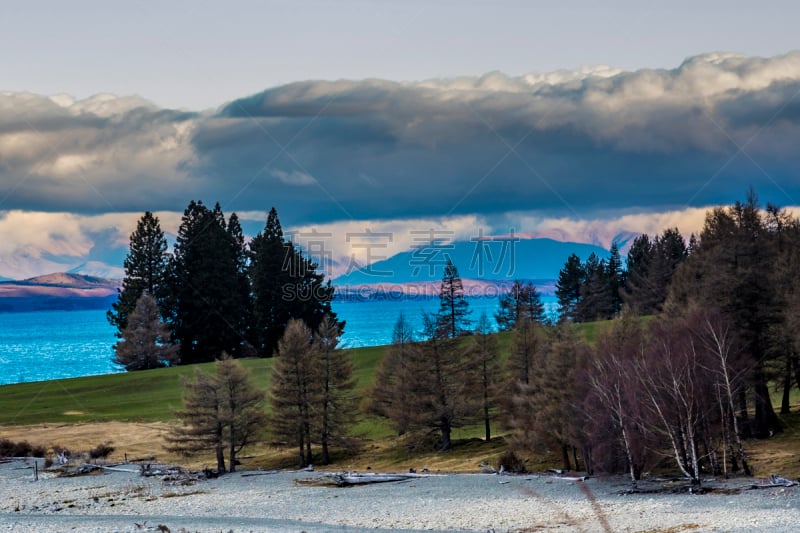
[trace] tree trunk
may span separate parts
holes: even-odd
[[[569,454],[569,449],[567,444],[561,444],[562,458],[562,466],[564,471],[571,471],[571,464]]]
[[[449,418],[445,417],[442,417],[441,422],[441,451],[445,451],[450,449],[451,445],[451,424]]]
[[[791,359],[793,368],[796,385],[800,388],[800,358],[797,353],[793,352],[791,355]]]
[[[230,437],[229,450],[229,462],[230,466],[228,471],[232,473],[236,471],[236,446],[234,440],[234,432],[235,434],[233,423],[230,427],[230,431],[229,433]]]
[[[217,469],[217,474],[222,474],[226,472],[224,453],[224,449],[222,443],[219,443],[216,447]]]
[[[781,405],[780,414],[790,414],[790,394],[792,383],[792,361],[790,357],[787,357],[784,377],[783,382],[783,389]]]
[[[756,380],[754,385],[755,399],[755,414],[754,418],[755,426],[755,436],[758,438],[768,438],[774,433],[782,432],[782,426],[774,410],[763,370],[759,369],[756,374]]]
[[[328,439],[327,435],[323,435],[321,445],[322,450],[321,453],[321,463],[326,465],[330,463],[330,457],[329,452]]]
[[[747,410],[747,400],[745,387],[739,386],[737,391],[737,395],[739,406],[739,421],[740,437],[744,439],[752,438],[752,431]]]

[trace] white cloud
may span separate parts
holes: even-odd
[[[316,184],[318,182],[314,177],[307,173],[299,171],[293,171],[287,172],[279,169],[275,169],[270,172],[270,174],[284,184],[294,186],[304,186]]]

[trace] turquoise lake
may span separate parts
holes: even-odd
[[[114,330],[107,321],[104,310],[84,310],[80,311],[44,311],[25,313],[0,313],[0,384],[4,384],[113,373],[122,371],[113,361]],[[334,301],[334,310],[346,322],[345,332],[341,341],[342,347],[357,347],[390,344],[393,327],[400,313],[404,314],[416,332],[422,329],[422,312],[437,312],[439,304],[438,298],[396,298],[381,300]],[[493,317],[499,306],[497,298],[474,297],[468,299],[474,323],[484,311],[494,325]],[[542,296],[548,313],[555,310],[555,297]]]

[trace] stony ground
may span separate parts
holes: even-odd
[[[480,474],[458,474],[426,477],[403,482],[344,488],[314,485],[303,482],[321,477],[320,472],[242,472],[190,485],[176,485],[157,478],[145,478],[134,472],[112,472],[63,479],[45,471],[36,482],[30,463],[12,462],[0,465],[0,531],[133,531],[284,531],[291,532],[420,530],[471,531],[637,531],[641,532],[720,531],[795,531],[800,520],[800,487],[738,490],[756,481],[751,479],[726,482],[727,490],[702,495],[682,493],[623,494],[631,486],[623,479],[590,479],[584,482],[535,475],[503,476]]]

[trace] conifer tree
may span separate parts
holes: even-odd
[[[167,436],[167,450],[187,456],[192,456],[213,451],[217,461],[217,473],[226,473],[225,450],[229,450],[228,459],[231,473],[235,471],[237,453],[245,446],[256,440],[266,420],[263,407],[264,393],[255,388],[246,369],[238,362],[223,354],[222,359],[215,362],[213,375],[196,369],[193,379],[184,381],[184,407],[176,413],[182,424],[173,428]]]
[[[388,348],[385,355],[377,369],[374,385],[369,395],[369,411],[386,418],[399,435],[405,434],[412,425],[412,414],[414,378],[413,370],[418,357],[419,347],[415,342],[412,327],[401,312],[393,328],[392,343]]]
[[[294,318],[302,320],[313,330],[317,329],[326,315],[336,320],[336,316],[331,307],[335,289],[322,273],[317,272],[317,265],[290,242],[285,240],[277,212],[273,207],[269,213],[264,230],[254,237],[250,244],[250,259],[249,274],[253,296],[253,327],[251,338],[260,356],[269,357],[273,354],[289,320]],[[336,325],[343,331],[345,324],[339,320]]]
[[[224,452],[225,448],[223,410],[223,401],[220,395],[220,391],[212,376],[197,369],[193,378],[184,380],[184,390],[183,409],[176,412],[176,416],[180,420],[181,425],[173,427],[166,438],[167,442],[165,448],[169,451],[188,457],[213,451],[217,464],[217,472],[222,473],[226,471]]]
[[[578,307],[582,299],[582,293],[581,288],[586,275],[580,259],[576,254],[571,254],[568,258],[564,267],[560,270],[556,286],[556,295],[558,300],[559,310],[559,318],[563,321],[575,321],[578,317]]]
[[[469,304],[464,295],[463,284],[457,269],[450,259],[448,258],[440,288],[440,308],[436,318],[436,322],[440,335],[447,337],[454,338],[468,331],[470,323],[469,314],[470,316]]]
[[[482,398],[482,411],[485,433],[485,439],[488,443],[491,439],[491,423],[494,418],[497,407],[499,394],[499,387],[502,375],[502,370],[500,365],[499,348],[496,336],[491,333],[491,327],[488,318],[484,312],[480,318],[476,332],[472,339],[473,343],[471,352],[475,358],[474,365],[477,371],[479,388]]]
[[[625,276],[619,250],[618,244],[615,240],[611,245],[605,271],[606,277],[606,282],[608,286],[609,312],[607,318],[611,318],[619,313],[622,307],[623,302],[622,297],[622,289],[625,284]]]
[[[236,455],[246,446],[251,444],[259,438],[267,419],[264,408],[265,393],[254,386],[247,370],[237,361],[224,354],[222,358],[215,362],[215,374],[212,379],[219,391],[219,396],[222,401],[222,411],[225,439],[228,449],[229,471],[234,473],[237,462]]]
[[[317,330],[314,341],[314,350],[317,380],[320,392],[319,404],[314,406],[318,419],[321,449],[321,464],[330,464],[330,446],[337,444],[346,444],[346,437],[356,418],[357,406],[353,392],[356,383],[353,376],[353,367],[347,352],[338,348],[340,331],[337,322],[329,317],[325,317]]]
[[[245,321],[243,314],[248,306],[243,300],[240,272],[241,262],[239,246],[228,229],[219,204],[211,211],[201,202],[192,201],[184,212],[176,241],[173,259],[170,264],[170,297],[173,337],[181,343],[181,363],[188,364],[213,361],[223,351],[237,358],[241,353],[245,340],[242,328]]]
[[[115,362],[124,366],[127,371],[142,370],[175,365],[178,361],[178,346],[171,343],[171,336],[166,325],[162,322],[157,302],[146,290],[140,297],[133,312],[128,316],[127,325],[122,334],[121,340],[114,345]]]
[[[130,236],[130,249],[124,261],[125,275],[122,288],[118,290],[118,299],[107,313],[108,321],[117,329],[116,336],[120,337],[127,326],[128,316],[134,309],[141,295],[146,291],[162,305],[166,294],[166,277],[169,260],[166,239],[157,217],[147,210],[140,219],[135,230]]]
[[[530,282],[524,283],[519,280],[515,280],[509,292],[500,297],[500,309],[494,316],[501,331],[513,330],[519,320],[525,319],[542,323],[546,320],[543,304],[541,300],[541,295]]]
[[[313,410],[319,397],[319,392],[314,379],[314,371],[313,336],[311,331],[301,320],[291,319],[288,324],[284,333],[278,344],[278,348],[272,370],[269,396],[272,412],[268,423],[273,436],[297,447],[299,452],[299,467],[304,467],[312,463]]]

